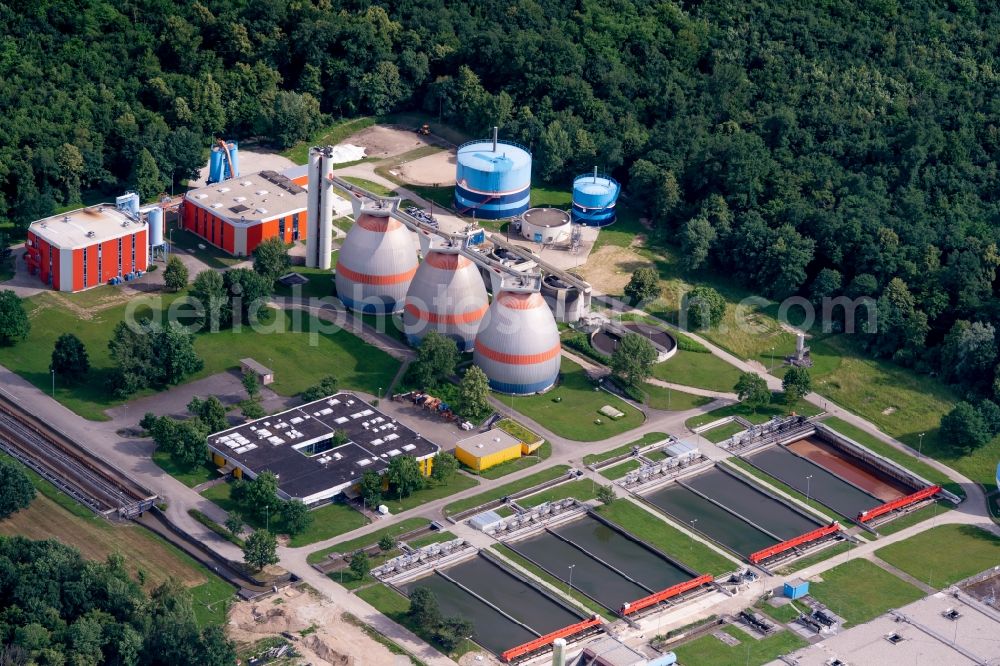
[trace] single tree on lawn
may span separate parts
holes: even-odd
[[[717,290],[706,286],[698,286],[683,295],[681,307],[682,325],[686,321],[686,329],[691,330],[704,330],[719,325],[725,313],[725,300]]]
[[[244,525],[244,521],[242,516],[239,512],[234,510],[235,511],[230,511],[225,522],[225,526],[234,536],[238,536],[243,531]]]
[[[300,394],[300,398],[305,402],[312,402],[337,393],[338,380],[333,375],[326,375],[319,383],[308,388]]]
[[[0,346],[11,346],[26,338],[30,330],[30,323],[26,311],[23,306],[22,301],[13,290],[2,290],[0,294]]]
[[[616,500],[616,495],[611,485],[603,485],[598,488],[596,495],[597,499],[603,504],[608,505],[612,504]]]
[[[364,471],[361,481],[360,490],[363,500],[366,505],[374,510],[382,501],[383,477],[372,470]]]
[[[771,401],[771,394],[764,378],[753,372],[742,372],[734,388],[737,393],[739,400],[754,413],[760,408],[766,406]]]
[[[474,623],[470,620],[462,616],[449,616],[440,623],[435,635],[437,639],[445,649],[449,652],[456,649],[464,639],[471,637],[475,630]]]
[[[188,469],[206,460],[207,450],[206,440],[210,432],[209,428],[197,417],[178,422],[176,431],[177,437],[175,448],[171,453],[172,459],[180,466]]]
[[[90,365],[88,354],[83,342],[75,335],[71,333],[63,333],[56,341],[51,357],[50,370],[56,373],[60,380],[70,383],[76,383],[85,377],[89,371]]]
[[[940,424],[940,439],[947,448],[959,455],[966,455],[983,446],[992,439],[990,427],[980,412],[971,404],[965,401],[961,401],[948,413],[942,417]]]
[[[443,483],[448,481],[453,477],[459,466],[458,461],[453,454],[442,452],[433,458],[431,475],[434,480]]]
[[[790,404],[794,404],[804,396],[811,390],[811,376],[809,370],[804,367],[792,366],[787,371],[782,381],[782,385],[786,403]]]
[[[639,387],[652,373],[652,369],[657,357],[657,352],[649,340],[638,334],[631,333],[626,335],[621,339],[610,360],[610,366],[615,375],[628,385],[634,387]]]
[[[436,331],[430,331],[422,340],[417,350],[416,359],[410,367],[409,372],[413,382],[421,388],[432,388],[455,373],[455,369],[460,357],[456,342],[452,339],[441,334]]]
[[[442,617],[438,602],[433,592],[427,588],[422,586],[416,588],[411,592],[407,614],[417,627],[428,632],[433,632],[441,625]]]
[[[201,330],[217,331],[230,325],[232,317],[227,290],[222,276],[216,270],[206,270],[198,273],[195,278],[187,298],[189,302],[201,313]]]
[[[176,322],[172,322],[155,332],[152,347],[156,352],[151,364],[156,370],[154,377],[154,383],[163,384],[178,384],[187,376],[201,370],[205,363],[197,354],[193,345],[193,336]]]
[[[466,371],[459,384],[459,403],[458,407],[464,417],[479,421],[492,411],[489,401],[490,393],[488,379],[482,369],[474,365]]]
[[[21,468],[11,460],[0,458],[0,519],[4,519],[22,509],[28,508],[35,496],[35,489],[30,480]]]
[[[624,290],[624,294],[633,305],[654,300],[659,297],[661,292],[659,282],[659,276],[656,270],[650,267],[643,267],[638,269],[634,272]]]
[[[399,499],[407,496],[424,486],[424,478],[420,470],[418,462],[412,456],[398,455],[391,459],[386,473],[390,484],[394,488]]]
[[[240,490],[234,489],[234,498],[245,510],[258,519],[265,519],[273,512],[280,508],[281,502],[277,495],[277,477],[271,472],[263,472],[249,482],[242,481],[238,486]]]
[[[204,400],[196,396],[191,399],[187,406],[188,412],[199,418],[209,430],[209,434],[227,429],[229,425],[228,420],[226,415],[227,411],[225,407],[217,397],[213,395]]]
[[[395,540],[388,534],[384,534],[380,539],[378,543],[379,549],[384,552],[388,552],[394,548],[396,544]]]
[[[188,269],[185,265],[176,255],[171,255],[167,261],[163,274],[165,287],[170,290],[176,292],[186,287],[189,280],[189,273]]]
[[[350,570],[354,575],[357,580],[361,580],[369,573],[371,568],[370,559],[364,551],[357,551],[352,557],[349,563]]]
[[[253,532],[245,541],[243,549],[244,561],[257,572],[269,565],[276,564],[279,560],[277,553],[277,541],[274,535],[267,530],[259,529]]]
[[[292,264],[284,243],[282,239],[276,236],[260,243],[253,251],[253,267],[255,271],[272,282],[286,273]]]
[[[281,510],[287,532],[291,536],[296,536],[306,531],[313,521],[313,516],[309,510],[303,502],[299,500],[292,500],[283,504]]]

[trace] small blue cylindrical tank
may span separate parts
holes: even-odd
[[[605,226],[614,222],[616,218],[616,204],[620,191],[620,186],[617,181],[609,176],[598,173],[596,169],[593,173],[585,174],[574,178],[573,193],[572,219],[576,223],[591,226]]]
[[[211,184],[219,182],[223,180],[224,172],[224,156],[221,150],[218,146],[214,146],[210,152],[209,171],[207,182]]]
[[[232,168],[232,173],[228,173],[228,168],[229,164],[226,165],[227,167],[228,178],[238,178],[240,173],[239,169],[238,150],[238,143],[234,141],[227,143],[229,154],[229,158]]]

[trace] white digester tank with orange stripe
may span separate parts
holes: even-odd
[[[416,347],[426,334],[432,330],[455,340],[460,351],[469,351],[473,349],[476,335],[489,306],[485,285],[477,267],[470,259],[460,254],[457,247],[430,249],[417,271],[406,295],[403,317],[404,330],[410,344]]]
[[[489,308],[475,340],[474,361],[486,374],[493,389],[500,392],[518,395],[536,393],[550,388],[557,380],[560,368],[561,349],[559,333],[553,314],[541,295],[535,292],[500,291]]]
[[[336,270],[337,295],[346,307],[359,312],[384,314],[397,312],[403,308],[405,296],[417,269],[417,255],[412,233],[399,221],[390,217],[388,210],[363,209],[347,236],[339,252]]]

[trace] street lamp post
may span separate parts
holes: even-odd
[[[807,504],[810,500],[811,490],[811,479],[813,475],[809,474],[811,475],[806,475],[807,487]]]
[[[382,387],[378,387],[378,397],[379,403],[381,400],[381,395]]]
[[[568,591],[568,595],[571,596],[572,588],[573,590],[572,583],[573,569],[575,568],[576,564],[568,565],[569,572]]]
[[[920,433],[918,436],[918,458],[922,458],[922,440],[926,433]]]
[[[266,521],[266,529],[269,533],[269,505],[265,505]]]
[[[52,394],[53,400],[55,397],[55,370],[53,369],[51,370],[52,384]]]
[[[774,347],[770,347],[770,366],[768,371],[770,374],[773,370],[774,356]]]

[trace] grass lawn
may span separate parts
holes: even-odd
[[[306,561],[311,565],[322,561],[331,553],[339,553],[343,554],[350,553],[361,548],[377,544],[380,539],[387,534],[395,538],[401,535],[428,525],[430,521],[424,518],[408,518],[390,526],[382,528],[352,540],[341,542],[309,554]]]
[[[422,198],[434,204],[438,207],[450,210],[454,210],[454,186],[436,187],[407,184],[406,188]]]
[[[701,636],[695,640],[674,648],[678,661],[686,666],[759,666],[807,645],[806,641],[790,631],[784,630],[760,640],[752,638],[741,630],[731,626],[726,626],[722,630],[740,641],[739,645],[731,646],[727,645],[711,634]]]
[[[437,543],[441,543],[455,539],[455,535],[451,531],[444,530],[442,531],[436,531],[426,535],[407,541],[407,544],[414,549]]]
[[[646,397],[645,404],[654,409],[669,411],[684,411],[700,407],[712,402],[712,398],[690,394],[682,391],[667,388],[644,382],[642,389]]]
[[[448,504],[443,511],[446,516],[462,512],[487,503],[565,475],[569,468],[569,465],[557,465],[507,484],[493,488],[488,491]]]
[[[393,195],[393,190],[373,181],[357,177],[345,176],[344,180],[364,189],[378,196],[385,197],[389,197]]]
[[[275,370],[277,380],[269,387],[282,395],[296,395],[329,374],[336,375],[342,387],[375,393],[379,386],[387,387],[399,366],[399,362],[345,330],[300,311],[277,311],[259,333],[248,328],[196,334],[194,347],[205,363],[204,369],[188,378],[193,380],[238,367],[240,358],[253,357]],[[90,420],[107,420],[104,410],[122,403],[107,392],[106,383],[114,367],[107,346],[115,325],[125,318],[127,307],[136,308],[138,315],[161,316],[182,294],[166,294],[132,299],[129,303],[81,314],[65,307],[54,294],[45,293],[24,301],[32,324],[32,338],[15,346],[0,348],[0,363],[48,393],[51,389],[52,379],[48,369],[55,340],[62,332],[75,333],[87,347],[91,366],[88,380],[75,385],[61,385],[56,376],[56,399],[70,409]],[[135,394],[134,398],[154,394],[151,389]]]
[[[327,573],[328,578],[348,589],[353,590],[372,583],[377,582],[377,580],[371,576],[370,572],[359,578],[346,566],[337,571]],[[402,554],[401,550],[397,548],[393,548],[388,551],[379,551],[378,554],[369,556],[369,564],[372,569],[382,565],[389,560]]]
[[[575,587],[571,591],[568,585],[534,564],[503,544],[495,544],[490,547],[507,559],[515,563],[536,577],[554,587],[564,596],[569,596],[583,606],[611,621],[618,619],[616,615],[578,591]]]
[[[754,607],[779,622],[786,623],[794,621],[801,613],[810,609],[803,604],[798,605],[793,602],[778,606],[773,606],[768,603],[759,602]]]
[[[822,550],[799,559],[785,566],[781,566],[776,572],[780,575],[787,575],[803,569],[825,560],[835,555],[845,552],[852,546],[849,542],[841,542],[833,546],[827,547]],[[770,611],[770,605],[766,608]]]
[[[187,486],[192,487],[219,477],[218,469],[207,461],[191,468],[185,468],[177,465],[169,454],[163,451],[157,450],[152,457],[153,461],[164,471]]]
[[[593,441],[608,438],[635,428],[643,423],[643,414],[619,398],[602,390],[596,390],[587,377],[583,367],[563,357],[561,383],[545,394],[524,397],[496,396],[501,400],[558,435],[576,441]],[[626,414],[617,421],[598,413],[604,405],[609,405]]]
[[[744,431],[746,427],[734,421],[700,433],[702,437],[713,443],[718,443],[727,439],[736,434]]]
[[[443,651],[440,645],[430,635],[419,628],[407,615],[409,607],[409,601],[394,590],[382,584],[378,584],[359,590],[357,595],[395,622],[409,629],[438,650]],[[469,641],[462,641],[457,650],[449,655],[455,658],[459,657],[463,654],[477,648]]]
[[[893,608],[898,608],[924,597],[923,591],[893,575],[869,561],[860,559],[854,559],[837,566],[821,574],[822,582],[810,582],[810,595],[826,605],[834,612],[855,625],[869,621]]]
[[[296,548],[308,545],[358,528],[367,524],[366,518],[359,512],[344,503],[332,503],[311,511],[313,519],[306,531],[291,538],[288,543],[289,547]],[[228,482],[208,488],[201,493],[203,497],[212,501],[225,511],[238,510],[238,505],[231,499],[232,483]],[[273,511],[268,520],[259,521],[241,511],[245,521],[254,528],[269,526],[271,531],[276,534],[287,533],[283,518]]]
[[[406,497],[399,499],[389,496],[383,496],[382,503],[386,505],[392,514],[397,514],[407,510],[416,508],[426,503],[443,498],[473,487],[479,484],[478,480],[462,473],[456,473],[448,482],[444,483],[431,482],[431,486],[417,491]]]
[[[233,586],[214,575],[188,555],[150,531],[138,525],[129,523],[113,523],[84,507],[30,470],[24,469],[38,492],[29,508],[18,512],[0,522],[0,535],[10,536],[17,535],[36,540],[53,539],[79,550],[86,559],[104,562],[111,553],[119,553],[125,557],[125,565],[134,575],[140,570],[145,571],[147,591],[172,578],[184,585],[191,595],[196,618],[200,626],[224,623],[226,610],[235,593]]]
[[[653,443],[666,440],[668,436],[666,433],[658,432],[650,432],[638,439],[616,448],[599,454],[590,454],[583,457],[583,462],[588,465],[604,461],[630,452],[633,448],[646,446]]]
[[[696,352],[679,349],[673,357],[653,366],[653,376],[664,381],[716,391],[732,392],[740,374],[738,369],[713,354]]]
[[[770,404],[753,411],[741,403],[734,403],[688,419],[684,424],[689,428],[694,428],[728,416],[740,416],[755,424],[763,423],[776,416],[786,416],[793,412],[800,415],[811,416],[819,413],[821,409],[803,400],[791,405],[785,404],[780,393],[774,393]]]
[[[478,473],[469,470],[463,466],[469,473],[477,475],[487,479],[497,479],[512,473],[535,465],[551,456],[552,450],[551,444],[546,440],[537,450],[535,454],[525,455],[519,458],[505,462]]]
[[[293,266],[289,271],[305,276],[309,281],[302,285],[287,286],[276,282],[274,295],[287,297],[316,298],[329,297],[333,295],[334,287],[334,274],[331,270],[301,266]],[[332,265],[336,265],[335,251]]]
[[[601,475],[610,480],[616,480],[625,476],[630,472],[639,469],[641,465],[640,461],[635,459],[630,459],[599,471]]]
[[[932,587],[942,588],[994,566],[1000,563],[1000,539],[981,529],[966,525],[941,525],[899,542],[888,545],[875,551],[876,556]]]
[[[785,494],[796,499],[799,503],[808,505],[823,515],[828,516],[830,520],[836,519],[845,525],[851,525],[853,520],[839,514],[812,498],[808,498],[803,494],[739,458],[731,457],[725,461],[745,472],[749,476],[757,479],[781,491]]]
[[[544,503],[567,498],[574,498],[582,502],[595,498],[599,485],[591,479],[579,479],[559,484],[543,491],[531,495],[517,501],[518,504],[524,507],[533,507]]]
[[[300,165],[307,163],[309,147],[316,146],[337,145],[353,134],[375,124],[376,119],[372,117],[362,117],[353,119],[341,119],[331,125],[317,130],[309,140],[300,142],[280,153],[285,157]]]
[[[954,508],[950,502],[940,500],[907,514],[888,523],[877,528],[880,535],[887,536],[921,522],[935,518]]]
[[[685,534],[630,500],[619,499],[609,505],[602,505],[596,509],[598,514],[617,525],[625,531],[647,542],[654,547],[699,573],[707,573],[715,575],[736,570],[740,566],[701,542]]]

